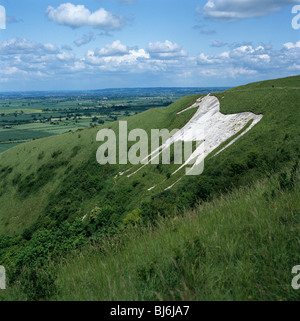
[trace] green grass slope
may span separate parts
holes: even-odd
[[[300,216],[300,194],[299,181],[290,189],[281,187],[279,179],[273,176],[271,180],[260,181],[250,188],[243,188],[197,207],[194,211],[185,212],[182,216],[176,216],[171,219],[160,219],[155,229],[146,228],[130,230],[118,240],[106,240],[101,246],[88,248],[79,255],[73,255],[57,267],[56,292],[52,298],[56,300],[300,300],[300,293],[291,287],[292,267],[299,264],[300,256],[299,230]]]
[[[300,131],[300,76],[245,85],[216,94],[221,104],[221,112],[228,114],[248,111],[264,115],[263,119],[236,142],[217,155],[212,154],[206,159],[204,173],[199,176],[185,177],[170,190],[163,190],[177,179],[169,176],[174,165],[148,165],[131,178],[116,175],[129,167],[125,165],[99,165],[96,161],[96,150],[101,144],[95,141],[98,127],[46,138],[20,145],[0,154],[0,264],[7,266],[11,291],[5,292],[10,296],[35,300],[49,298],[76,299],[173,299],[204,299],[208,298],[241,299],[250,296],[257,299],[296,299],[294,293],[289,287],[281,291],[275,289],[281,276],[286,283],[296,254],[299,253],[299,230],[295,224],[299,218],[299,182],[298,178]],[[104,292],[100,294],[93,280],[100,277],[95,270],[88,281],[91,287],[80,286],[78,292],[71,290],[67,271],[63,266],[56,268],[63,256],[77,249],[78,255],[63,262],[65,267],[86,264],[88,269],[82,268],[83,273],[96,268],[102,258],[98,252],[111,253],[105,266],[113,273],[118,273],[117,257],[127,256],[128,262],[124,261],[125,275],[130,280],[120,279],[116,285],[111,274]],[[188,96],[165,108],[154,109],[128,118],[128,129],[143,128],[149,133],[152,128],[180,128],[190,119],[196,110],[175,114],[195,102],[198,96]],[[255,282],[255,277],[261,278],[266,283],[271,282],[273,290],[267,293],[265,287],[261,288]],[[236,286],[233,292],[230,283],[233,279],[227,278],[230,264],[232,276],[239,272],[243,276],[236,279]],[[134,287],[140,284],[139,291],[122,296],[122,287]],[[267,279],[269,269],[273,274],[280,254],[282,262],[278,265],[278,277]],[[187,277],[182,279],[173,270],[177,264],[179,271],[186,266]],[[222,248],[223,240],[226,245],[214,261],[215,245]],[[210,269],[214,270],[210,285],[204,283]],[[253,272],[248,284],[243,278],[252,268]],[[144,244],[144,254],[139,258],[142,248],[134,247],[133,243]],[[254,266],[248,253],[258,253]],[[118,131],[118,122],[104,126]],[[142,232],[129,230],[134,225],[139,225]],[[157,188],[147,191],[157,181],[162,182]],[[68,296],[63,288],[73,291],[74,297]],[[204,273],[197,282],[196,275],[202,269]],[[174,240],[170,243],[163,237],[164,233]],[[173,231],[172,221],[181,222]],[[181,223],[186,228],[177,235]],[[204,235],[198,241],[196,232]],[[189,263],[189,250],[194,253]],[[242,288],[252,289],[248,295]],[[188,234],[192,237],[183,246]],[[139,267],[142,259],[148,264]],[[212,294],[212,287],[217,287],[216,294]],[[229,197],[220,201],[221,194]],[[123,239],[123,234],[128,235],[129,240]],[[202,211],[206,213],[202,222]],[[129,253],[135,259],[129,260]],[[77,272],[80,279],[81,268]]]
[[[24,229],[30,227],[42,213],[50,214],[56,221],[65,219],[70,216],[84,215],[85,211],[91,210],[94,204],[102,200],[115,184],[114,176],[125,166],[100,166],[96,160],[96,151],[100,144],[96,142],[96,135],[101,126],[98,127],[46,138],[18,146],[0,154],[0,234],[12,235],[21,233]],[[167,108],[154,109],[128,118],[128,128],[142,128],[150,132],[150,128],[181,128],[191,117],[195,110],[188,112],[183,115],[175,115],[178,111],[187,107],[199,97],[189,96],[178,101]],[[110,123],[110,128],[118,132],[118,122]]]
[[[283,173],[289,173],[284,180],[285,175],[273,175],[268,179],[257,181],[253,186],[241,188],[198,206],[194,209],[169,218],[159,218],[154,226],[144,226],[140,224],[127,228],[118,236],[105,238],[95,244],[87,246],[68,255],[49,262],[37,270],[27,267],[22,270],[21,278],[4,292],[0,293],[0,300],[35,300],[40,298],[59,301],[98,300],[104,301],[161,300],[229,300],[250,301],[254,300],[287,301],[300,300],[299,291],[292,289],[291,282],[293,276],[292,267],[299,264],[300,256],[299,230],[300,210],[300,197],[299,170],[287,168]]]

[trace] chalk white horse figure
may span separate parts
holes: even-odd
[[[251,124],[241,133],[215,154],[216,155],[232,144],[243,135],[250,130],[262,119],[263,115],[257,115],[251,112],[245,112],[234,114],[225,115],[220,112],[220,104],[218,98],[208,95],[203,98],[199,98],[196,103],[182,111],[176,114],[179,114],[193,108],[198,108],[195,114],[185,126],[179,130],[157,149],[147,156],[148,161],[134,172],[126,176],[131,177],[145,166],[150,163],[164,151],[177,141],[189,142],[194,141],[201,142],[195,150],[181,166],[175,170],[172,174],[173,175],[185,166],[193,164],[192,166],[186,169],[186,175],[197,175],[201,174],[204,168],[204,160],[206,156],[228,139],[242,130],[249,121],[253,120]],[[174,184],[169,187],[170,189]],[[149,189],[150,191],[153,187]]]

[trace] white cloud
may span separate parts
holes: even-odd
[[[14,67],[7,67],[4,69],[0,70],[0,74],[9,75],[18,74],[16,73],[21,74],[27,74],[27,72],[19,69],[17,67],[13,66]]]
[[[188,56],[187,55],[186,51],[182,50],[182,48],[176,43],[172,43],[171,41],[167,40],[163,42],[156,42],[154,43],[150,42],[147,47],[147,50],[150,54],[151,58],[157,59],[159,60],[176,59],[184,57]]]
[[[71,3],[64,3],[56,8],[49,6],[46,11],[48,18],[58,24],[63,25],[69,26],[75,28],[85,26],[90,26],[97,27],[104,30],[113,30],[120,29],[124,24],[124,18],[116,16],[102,8],[101,8],[94,12],[92,12],[83,5],[75,5]]]
[[[126,45],[124,45],[119,41],[121,40],[117,40],[110,44],[106,45],[105,47],[100,49],[96,50],[95,54],[98,56],[118,56],[123,55],[128,53],[128,49]]]
[[[197,11],[205,17],[216,20],[227,21],[234,21],[239,19],[250,18],[265,16],[280,10],[284,7],[294,4],[300,3],[300,0],[210,0],[202,7],[198,7]]]
[[[37,48],[37,44],[28,40],[24,38],[23,39],[17,38],[13,38],[8,40],[0,42],[0,54],[6,55],[20,53],[25,53],[34,52]]]
[[[69,65],[68,69],[72,72],[76,72],[81,71],[87,68],[86,67],[86,66],[84,62],[82,61],[75,61],[74,64]]]
[[[222,61],[215,57],[209,57],[203,53],[200,53],[198,57],[198,63],[201,64],[213,64],[221,62]]]
[[[71,51],[58,49],[54,44],[48,43],[42,44],[33,42],[26,39],[13,39],[0,42],[0,73],[3,79],[19,80],[24,78],[29,79],[43,77],[49,78],[80,73],[80,77],[101,77],[101,75],[111,76],[116,75],[143,74],[145,78],[152,77],[175,79],[187,77],[196,81],[202,77],[215,77],[217,80],[221,78],[241,78],[251,80],[258,77],[269,77],[295,74],[299,73],[300,49],[300,42],[287,42],[278,50],[273,49],[271,45],[263,44],[255,45],[251,43],[233,44],[227,43],[225,51],[219,45],[219,52],[213,55],[203,52],[196,56],[189,57],[179,44],[169,41],[149,43],[146,48],[130,47],[118,40],[114,41],[99,49],[87,50],[85,55],[76,54]]]
[[[51,43],[47,43],[43,45],[44,50],[49,53],[56,53],[60,50],[53,44]]]
[[[95,65],[93,66],[98,66],[103,70],[128,70],[132,70],[133,65],[136,68],[140,68],[140,63],[145,63],[150,57],[148,53],[143,49],[136,50],[128,50],[128,52],[124,54],[116,54],[115,51],[113,55],[107,55],[107,51],[105,55],[100,56],[90,49],[86,54],[84,61],[88,64]]]
[[[62,61],[68,61],[73,60],[75,59],[75,55],[73,53],[69,53],[64,52],[57,54],[57,58]]]
[[[49,43],[43,44],[44,45],[34,42],[27,40],[29,39],[23,38],[11,38],[11,39],[1,42],[0,43],[0,54],[3,55],[25,54],[36,53],[34,54],[41,53],[50,53],[54,54],[59,52],[58,48],[53,44]]]
[[[204,70],[209,69],[211,74],[213,70],[219,70],[221,75],[224,71],[232,77],[236,77],[237,75],[248,74],[250,75],[256,73],[270,69],[274,68],[274,66],[279,66],[276,58],[279,52],[273,52],[265,47],[261,45],[255,47],[251,45],[243,45],[228,51],[225,51],[217,55],[208,56],[202,53],[197,57],[197,61],[199,65],[203,67]],[[207,65],[210,68],[206,68]]]
[[[298,48],[300,48],[300,41],[296,42],[295,44],[291,42],[286,43],[284,44],[284,48],[289,49],[287,50]]]

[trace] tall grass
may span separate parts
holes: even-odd
[[[269,181],[260,181],[250,188],[243,188],[230,194],[198,206],[196,210],[187,212],[168,219],[159,219],[156,227],[141,227],[128,230],[116,238],[104,240],[102,244],[92,246],[64,260],[56,267],[58,274],[56,282],[57,293],[51,298],[57,300],[300,300],[300,293],[291,287],[292,267],[300,263],[299,221],[300,217],[300,194],[299,183],[292,189],[281,189],[277,179],[273,178]]]

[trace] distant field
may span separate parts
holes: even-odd
[[[167,106],[183,96],[200,93],[204,94],[220,88],[153,88],[143,89],[138,88],[134,89],[113,89],[83,92],[42,92],[36,93],[0,93],[0,153],[22,142],[38,139],[43,137],[61,134],[69,131],[73,131],[125,118],[144,111],[151,108],[157,108]]]
[[[27,109],[11,108],[6,108],[2,106],[4,105],[0,106],[2,107],[1,110],[1,114],[12,114],[21,112],[21,109],[25,115],[27,113],[33,114],[31,113],[41,113],[44,111],[37,109]]]
[[[0,146],[0,153],[5,151],[6,150],[16,146],[20,144],[21,143],[4,143],[6,144],[1,143]]]
[[[0,130],[0,140],[1,142],[12,141],[22,140],[35,139],[48,136],[50,135],[42,131],[24,130],[12,130],[14,129],[8,130],[9,129],[5,130]]]

